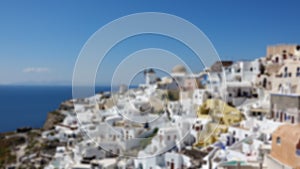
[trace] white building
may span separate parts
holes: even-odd
[[[196,89],[195,91],[194,89],[193,96],[193,104],[198,105],[196,106],[201,106],[209,97],[208,91],[203,89]]]

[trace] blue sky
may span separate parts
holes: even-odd
[[[142,0],[119,1],[111,0],[107,1],[51,0],[46,1],[32,0],[23,1],[7,0],[0,0],[0,84],[31,84],[54,85],[70,85],[74,66],[77,57],[84,44],[93,33],[106,24],[122,16],[139,12],[160,12],[173,14],[185,19],[194,24],[206,34],[213,44],[222,59],[229,60],[251,59],[264,56],[267,45],[286,43],[300,43],[299,32],[300,28],[299,17],[300,1],[295,0],[285,1],[274,0],[270,1],[249,0],[241,1],[226,0],[222,1],[213,0],[201,1],[154,0],[150,1]],[[143,48],[156,47],[166,49],[179,54],[190,63],[194,63],[191,67],[195,71],[199,71],[203,68],[197,63],[196,65],[188,56],[193,54],[182,45],[166,38],[149,35],[128,40],[116,47],[107,58],[107,63],[102,68],[108,71],[99,75],[97,83],[106,84],[110,83],[110,77],[115,65],[126,55]]]

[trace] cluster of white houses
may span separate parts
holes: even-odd
[[[199,168],[208,169],[260,169],[264,168],[277,169],[300,169],[300,45],[278,45],[268,47],[267,56],[250,61],[219,61],[203,72],[195,74],[188,73],[185,67],[178,65],[173,68],[171,77],[157,78],[153,69],[145,70],[146,83],[135,89],[128,90],[123,85],[117,93],[101,93],[89,98],[74,100],[75,108],[62,111],[66,116],[63,122],[52,130],[43,132],[43,138],[51,140],[57,139],[61,142],[65,142],[67,146],[59,147],[47,169],[61,168],[80,169],[111,169],[115,168],[160,169],[164,168],[171,169]],[[225,108],[223,113],[222,104]]]

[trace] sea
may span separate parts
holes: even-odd
[[[4,132],[13,131],[20,127],[25,127],[29,126],[34,128],[38,128],[42,127],[46,119],[48,112],[55,110],[59,107],[60,103],[66,100],[72,99],[72,86],[0,86],[0,133]],[[99,86],[94,88],[96,92],[108,91],[112,90],[110,86]]]

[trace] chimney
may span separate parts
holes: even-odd
[[[237,163],[237,169],[241,169],[241,164],[239,160]]]

